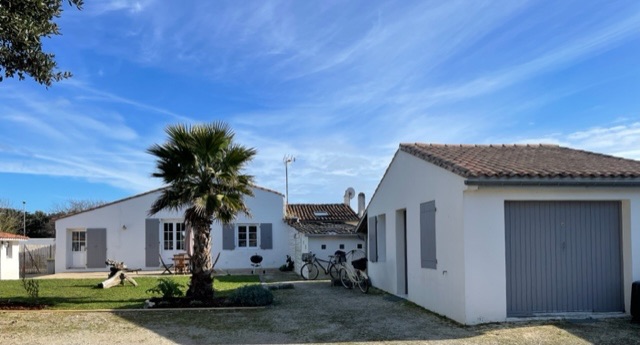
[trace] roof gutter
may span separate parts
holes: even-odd
[[[611,179],[603,178],[469,178],[465,180],[465,185],[476,186],[547,186],[570,187],[640,187],[640,179],[636,178],[615,178]]]
[[[315,233],[313,234],[307,233],[305,233],[303,234],[309,237],[352,237],[357,236],[357,233],[353,232],[355,233],[351,233],[345,234],[347,233],[343,233],[337,234],[339,233],[327,234],[319,234]]]

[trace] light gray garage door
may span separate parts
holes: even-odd
[[[596,202],[570,201],[546,202],[534,201],[506,201],[505,206],[506,262],[507,284],[507,316],[525,316],[543,313],[572,312],[611,312],[624,310],[622,278],[620,203],[608,201]]]

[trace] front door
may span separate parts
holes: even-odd
[[[71,247],[72,255],[72,268],[86,268],[86,231],[72,231],[71,235],[72,239]]]
[[[184,222],[180,220],[167,220],[162,223],[160,238],[162,239],[161,250],[162,248],[161,254],[164,262],[168,264],[173,262],[172,261],[174,254],[182,253],[186,253],[185,240],[186,230]]]

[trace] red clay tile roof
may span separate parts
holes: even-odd
[[[309,221],[326,222],[358,222],[359,219],[354,211],[347,205],[341,203],[339,204],[291,204],[287,205],[287,217],[290,218],[295,217],[301,222]],[[313,214],[317,212],[326,212],[326,216]]]
[[[287,216],[289,225],[302,233],[314,235],[350,235],[355,233],[355,224],[359,219],[354,211],[348,206],[344,204],[289,204],[287,207]],[[327,215],[318,215],[315,213],[324,213]],[[347,224],[349,222],[354,224]]]
[[[340,223],[309,222],[289,222],[289,225],[296,229],[298,231],[305,234],[316,235],[351,235],[355,234],[355,225]]]
[[[416,143],[404,143],[399,145],[401,150],[466,178],[640,178],[640,161],[621,158],[553,145],[451,145]]]
[[[22,235],[4,232],[0,232],[0,239],[5,240],[26,240],[30,238]]]

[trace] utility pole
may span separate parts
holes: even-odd
[[[23,244],[22,273],[23,280],[25,277],[26,279],[26,245]],[[22,200],[23,208],[23,236],[27,237],[26,236],[26,201]]]
[[[293,162],[295,162],[295,158],[291,155],[285,155],[283,159],[283,161],[285,165],[285,180],[286,186],[285,201],[285,205],[288,205],[289,198],[288,197],[288,165]]]

